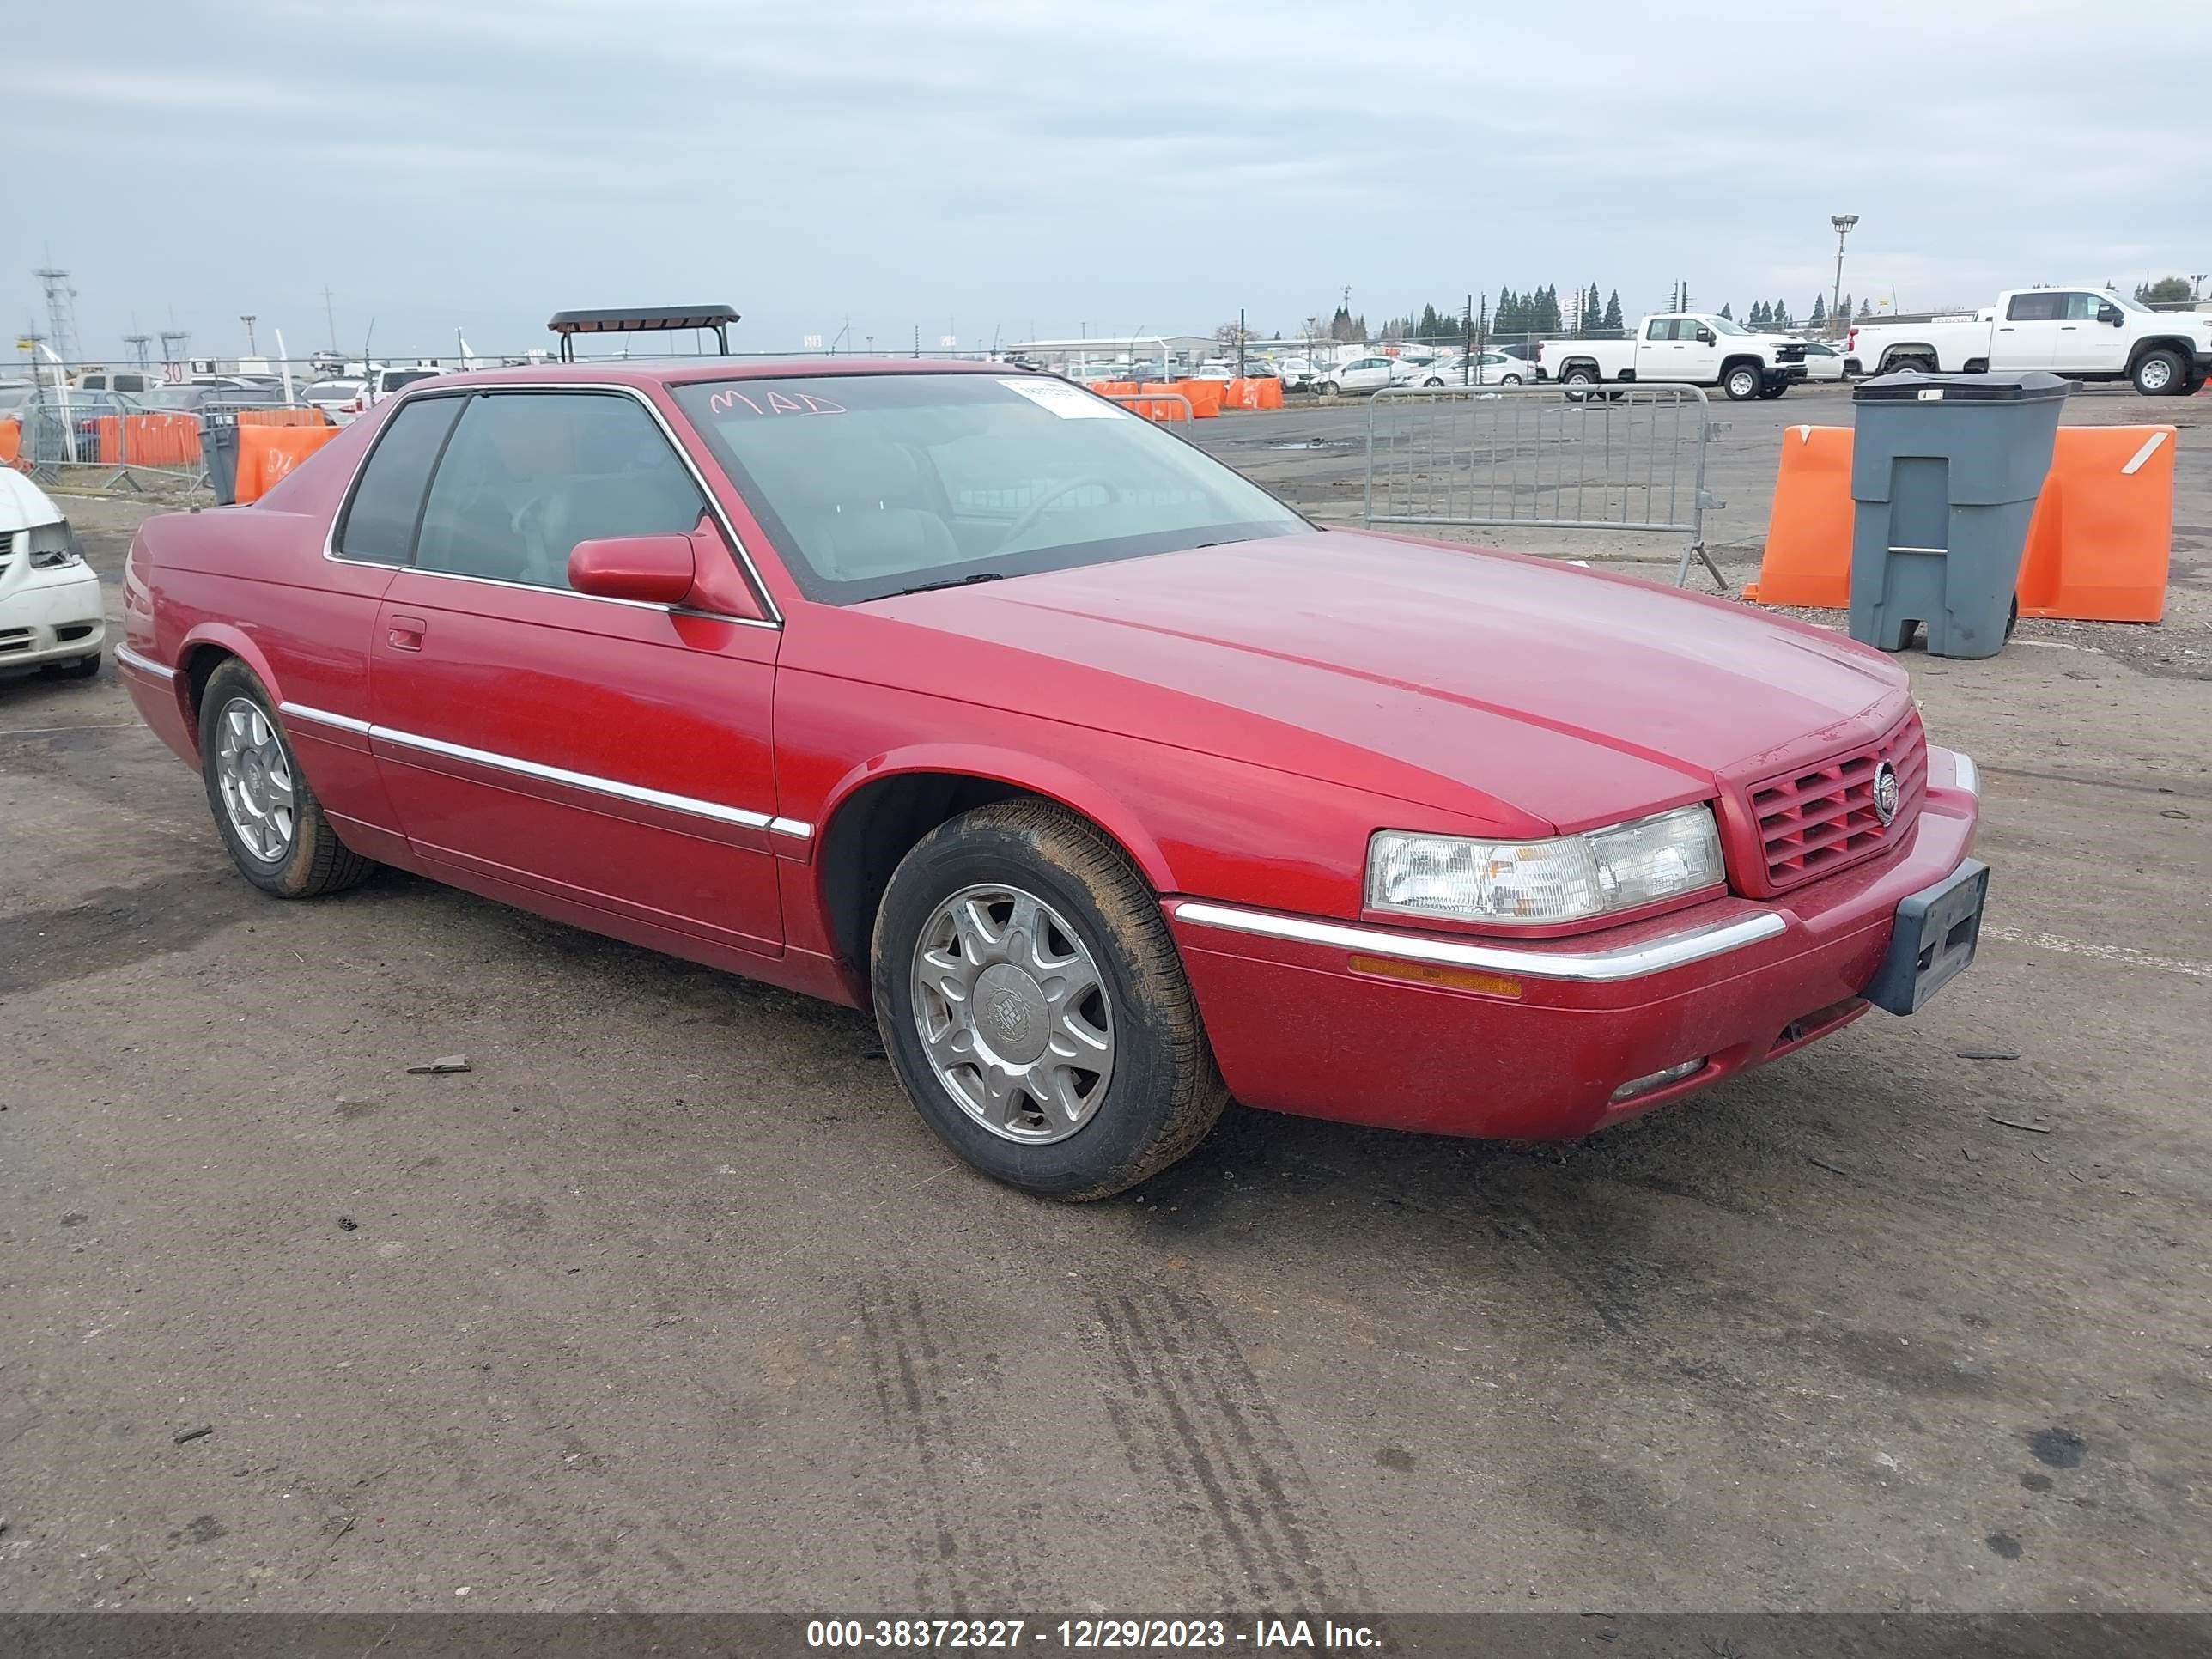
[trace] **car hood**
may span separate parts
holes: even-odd
[[[62,520],[65,516],[57,504],[23,473],[0,466],[0,535]]]
[[[1718,777],[1773,770],[1887,727],[1910,703],[1905,674],[1878,653],[1800,623],[1571,565],[1474,548],[1362,533],[1322,531],[904,596],[866,607],[904,623],[1055,660],[1023,673],[1034,712],[1491,817],[1498,806],[1568,832],[1712,795]],[[975,649],[952,658],[975,667]]]

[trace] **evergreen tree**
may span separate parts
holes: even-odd
[[[1561,331],[1563,325],[1560,309],[1555,286],[1548,285],[1539,290],[1534,307],[1534,332],[1554,334]]]
[[[1729,304],[1724,301],[1717,314],[1722,318],[1733,320],[1733,314]]]
[[[1857,315],[1862,318],[1869,318],[1872,314],[1872,311],[1870,300],[1863,299],[1860,302]]]
[[[1624,318],[1617,289],[1611,293],[1605,309],[1603,326],[1609,330],[1617,332],[1624,328]]]
[[[1764,329],[1768,324],[1768,308],[1765,301],[1755,301],[1748,313],[1747,320],[1749,326],[1754,330]]]
[[[1827,316],[1825,299],[1817,294],[1808,318],[1808,325],[1817,328],[1826,325]]]
[[[1835,316],[1840,321],[1848,321],[1853,314],[1852,298],[1849,294],[1844,294]]]
[[[1603,313],[1603,304],[1597,284],[1593,281],[1583,296],[1581,319],[1581,331],[1587,336],[1601,326],[1601,321]]]
[[[1794,325],[1785,301],[1777,300],[1769,314],[1769,327],[1779,330],[1791,328]]]

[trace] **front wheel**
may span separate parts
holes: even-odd
[[[1740,365],[1728,371],[1723,383],[1726,397],[1734,401],[1751,401],[1760,394],[1762,375],[1756,367]]]
[[[920,842],[894,872],[876,921],[872,952],[872,993],[882,1042],[907,1092],[928,1126],[959,1157],[994,1179],[1041,1196],[1078,1201],[1112,1196],[1177,1160],[1206,1137],[1228,1099],[1182,963],[1155,896],[1117,847],[1086,823],[1051,803],[1020,799],[983,807],[946,823]]]
[[[344,846],[330,826],[303,772],[299,769],[264,687],[244,664],[234,659],[220,665],[210,678],[202,696],[199,735],[207,798],[217,830],[237,868],[251,883],[277,897],[316,897],[357,884],[374,868],[374,863]]]
[[[1317,394],[1323,397],[1334,397],[1338,396],[1340,389],[1338,383],[1332,380],[1324,380],[1317,384],[1315,388]]]
[[[1516,374],[1509,374],[1502,375],[1498,384],[1504,386],[1519,386],[1523,384],[1522,377]]]
[[[2179,357],[2169,350],[2159,349],[2146,353],[2135,365],[2130,378],[2137,392],[2143,396],[2169,395],[2177,392],[2186,382],[2186,372]]]

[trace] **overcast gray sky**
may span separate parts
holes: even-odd
[[[1616,288],[1630,312],[1657,307],[1677,276],[1705,306],[1782,297],[1801,315],[1832,280],[1832,212],[1856,211],[1844,286],[1913,306],[1984,301],[2000,286],[2212,268],[2212,3],[2151,0],[2120,9],[2019,0],[1638,5],[1597,0],[1512,9],[1444,0],[1163,0],[744,3],[738,0],[121,0],[21,7],[7,26],[9,130],[0,317],[11,330],[39,313],[38,264],[70,268],[87,352],[115,356],[128,328],[188,327],[196,356],[241,350],[243,312],[298,353],[329,343],[322,289],[330,287],[340,340],[356,351],[373,317],[378,355],[449,350],[457,325],[481,351],[545,344],[544,319],[562,307],[728,301],[745,314],[735,344],[769,351],[850,326],[880,349],[1045,334],[1206,331],[1244,307],[1255,327],[1288,329],[1332,307],[1342,284],[1370,320],[1505,285]]]

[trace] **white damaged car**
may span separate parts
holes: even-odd
[[[0,466],[0,670],[36,665],[64,676],[89,678],[99,672],[106,628],[100,580],[82,556],[76,536],[57,503],[21,473]]]

